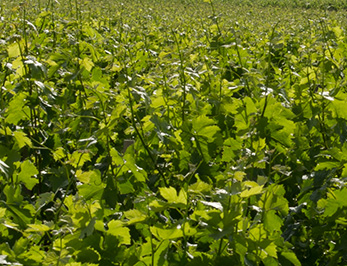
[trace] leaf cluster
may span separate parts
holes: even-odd
[[[260,0],[251,8],[235,5],[235,1],[127,1],[22,1],[5,1],[0,10],[0,263],[4,265],[330,265],[346,265],[347,160],[346,59],[347,52],[345,24],[340,24],[341,12],[327,13],[318,9],[294,9],[270,8]]]

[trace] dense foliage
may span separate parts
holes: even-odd
[[[346,75],[347,39],[341,1],[307,1],[305,6],[293,1],[289,8],[283,8],[285,1],[252,1],[252,8],[246,5],[247,1],[179,1],[149,0],[69,1],[29,0],[20,2],[6,0],[1,2],[0,25],[0,265],[333,265],[347,265],[347,124],[347,107]]]

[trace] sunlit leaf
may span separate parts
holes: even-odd
[[[26,95],[23,93],[19,93],[11,100],[9,104],[6,112],[7,116],[5,120],[7,123],[11,123],[15,125],[17,125],[19,121],[28,117],[29,112],[25,112],[28,111],[28,107],[24,107],[26,103]]]
[[[285,251],[280,254],[284,257],[294,265],[296,265],[301,266],[301,262],[298,259],[294,252],[289,251]]]
[[[69,157],[69,163],[74,167],[81,167],[83,166],[85,162],[90,161],[90,154],[86,152],[76,151],[71,155]]]
[[[83,196],[85,200],[94,199],[101,199],[104,190],[106,186],[105,183],[103,183],[101,179],[100,172],[96,170],[95,170],[88,176],[89,180],[88,182],[79,186],[78,185],[78,190],[81,196]]]
[[[178,196],[176,189],[172,187],[168,187],[170,188],[159,188],[160,193],[164,199],[165,199],[169,202],[167,203],[181,203],[185,205],[187,204],[187,196],[184,190],[181,190]]]
[[[183,237],[183,232],[182,230],[178,228],[164,229],[159,227],[153,226],[149,228],[151,232],[158,240],[166,240],[175,239]]]
[[[119,240],[121,244],[130,245],[131,241],[130,231],[129,228],[123,226],[123,223],[119,221],[113,220],[108,223],[108,228],[107,233],[117,237]]]
[[[258,184],[258,186],[250,188],[250,189],[242,191],[240,195],[241,197],[246,198],[254,195],[261,194],[262,192],[263,186],[259,186]]]
[[[35,166],[31,161],[27,160],[20,165],[21,170],[18,175],[18,181],[23,182],[27,189],[31,190],[35,185],[39,183],[39,181],[36,177],[39,173],[36,167]]]
[[[22,148],[27,145],[28,147],[32,147],[32,143],[31,141],[24,132],[16,131],[14,131],[13,134],[18,144],[19,148]]]
[[[147,216],[138,210],[134,209],[130,210],[129,210],[125,212],[124,213],[125,217],[128,219],[127,223],[128,225],[140,222],[143,222],[147,217]]]
[[[275,210],[271,210],[264,213],[264,227],[271,233],[275,231],[281,232],[281,227],[283,223],[283,219],[282,219],[276,214]]]
[[[28,228],[24,231],[29,232],[45,232],[50,230],[51,228],[48,226],[44,224],[28,224]]]
[[[145,171],[135,163],[135,161],[131,154],[125,154],[124,157],[125,162],[125,166],[131,171],[137,180],[141,182],[145,182],[147,177],[147,175]]]

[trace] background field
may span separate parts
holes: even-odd
[[[2,0],[0,8],[0,265],[316,265],[347,265],[347,167],[347,107],[346,77],[347,72],[346,3],[342,1],[269,1],[265,0],[195,1],[134,0],[124,1],[16,1]]]

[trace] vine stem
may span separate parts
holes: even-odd
[[[179,55],[180,63],[180,74],[182,86],[183,92],[182,113],[182,123],[184,123],[185,119],[186,101],[186,83],[187,83],[184,71],[184,61],[182,52],[175,32],[172,29],[172,33],[174,37],[176,45],[177,45],[177,50]]]
[[[133,127],[143,146],[147,152],[149,156],[151,161],[152,161],[155,168],[158,172],[162,178],[163,181],[166,187],[168,184],[163,173],[159,167],[158,167],[154,158],[152,154],[150,149],[146,143],[142,135],[139,131],[136,125],[134,117],[135,117],[133,105],[133,102],[130,89],[129,86],[127,86],[129,102],[130,106],[131,116],[131,122]]]
[[[268,50],[267,63],[268,63],[266,71],[266,75],[265,86],[266,91],[264,107],[261,114],[261,117],[264,117],[265,113],[268,103],[268,88],[270,80],[270,75],[271,57],[272,59],[271,50],[271,42],[273,41],[276,27],[277,27],[280,22],[279,20],[274,26],[272,29],[271,36],[269,41]]]

